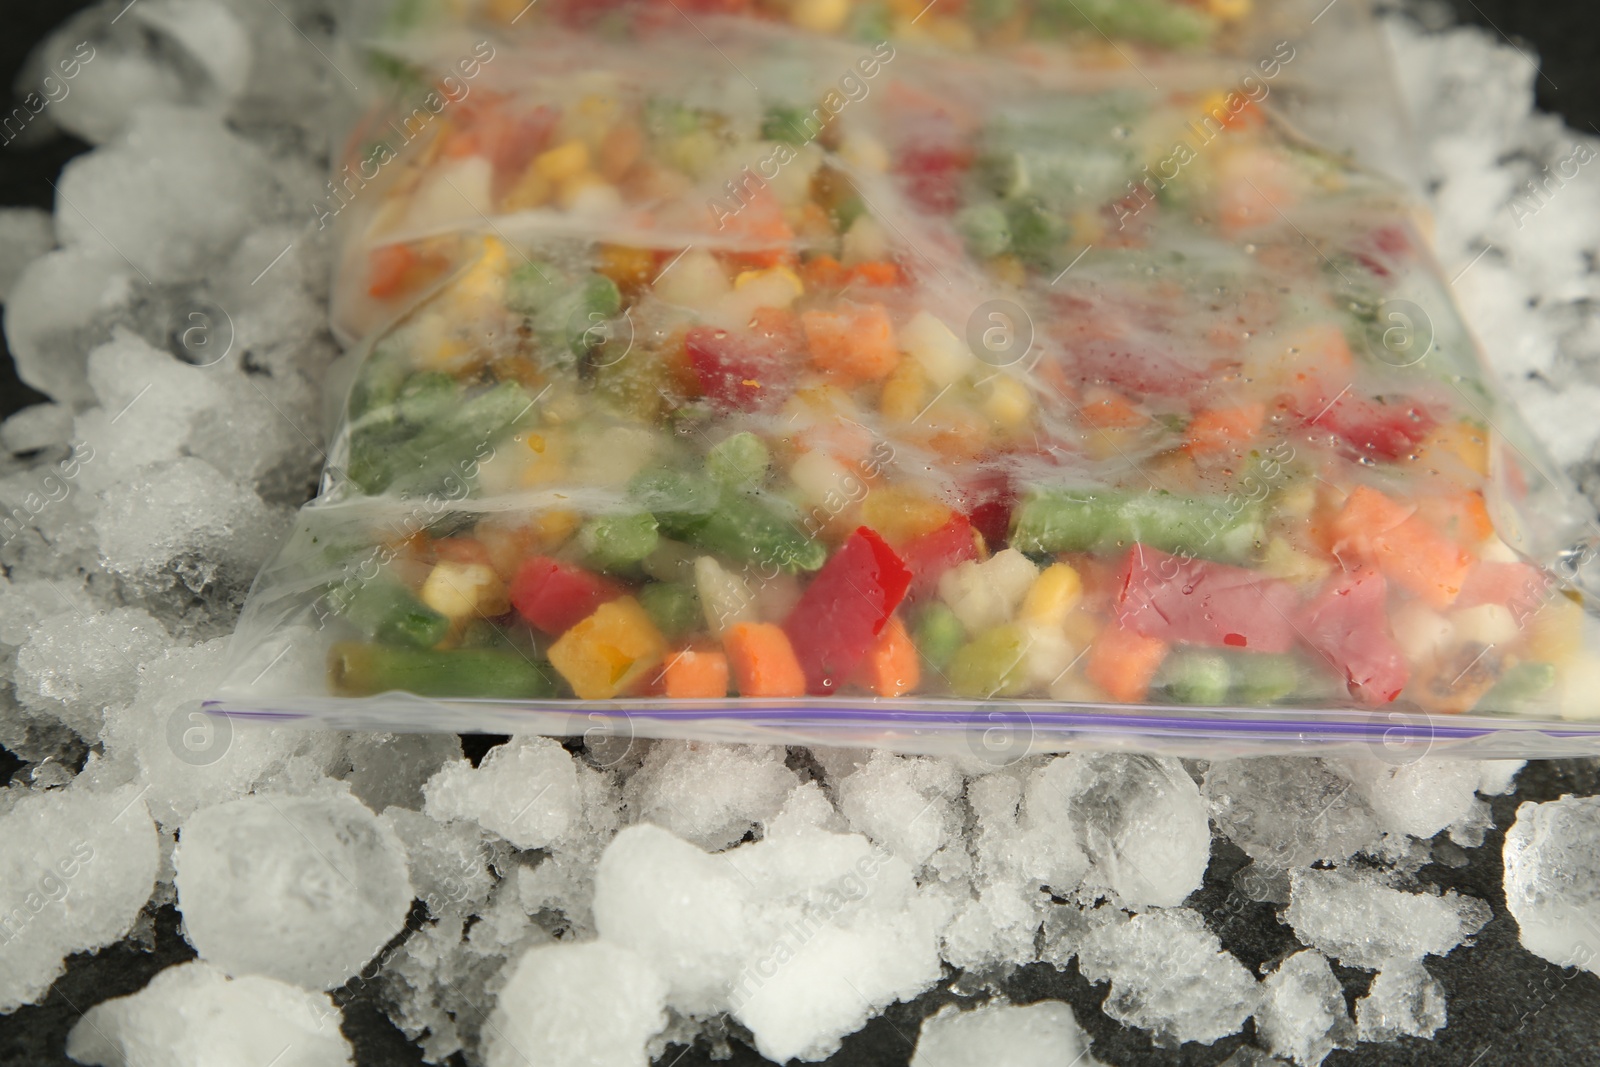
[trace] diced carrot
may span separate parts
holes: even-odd
[[[884,308],[875,304],[864,308],[834,312],[814,310],[804,312],[801,317],[813,363],[825,372],[852,382],[880,380],[892,373],[900,359],[892,325]]]
[[[1252,441],[1260,431],[1265,419],[1265,405],[1258,402],[1233,407],[1208,409],[1197,413],[1188,427],[1186,448],[1191,456],[1197,459],[1226,455]]]
[[[794,238],[794,231],[784,219],[782,207],[770,189],[758,188],[752,191],[742,210],[724,217],[727,231],[735,235],[751,238],[768,245],[786,245]]]
[[[838,291],[848,282],[849,273],[834,256],[826,254],[819,254],[806,261],[801,270],[802,279],[807,290]]]
[[[1335,551],[1343,551],[1347,546],[1361,558],[1377,566],[1390,579],[1436,608],[1448,607],[1459,595],[1476,558],[1437,530],[1426,519],[1368,486],[1359,486],[1348,498],[1334,521]]]
[[[891,617],[872,645],[857,671],[857,680],[877,695],[885,697],[896,697],[915,690],[920,682],[920,655],[900,618],[896,615]]]
[[[900,284],[902,276],[899,266],[891,261],[870,261],[858,264],[850,271],[852,281],[869,286],[894,286]]]
[[[373,249],[369,255],[369,294],[375,298],[384,299],[397,293],[412,267],[416,265],[418,257],[410,245],[402,244],[390,244]]]
[[[742,622],[729,628],[722,639],[739,695],[749,697],[794,697],[804,694],[806,686],[804,674],[786,634],[776,624]]]
[[[729,669],[727,657],[722,652],[691,649],[683,650],[670,658],[664,673],[664,689],[666,697],[682,699],[696,698],[713,699],[726,696],[728,691]]]
[[[1419,513],[1437,529],[1463,546],[1477,546],[1495,532],[1482,494],[1476,489],[1458,493],[1424,496],[1419,502]]]
[[[1082,408],[1083,418],[1092,426],[1102,429],[1117,429],[1138,427],[1149,421],[1149,417],[1137,409],[1129,399],[1120,392],[1102,387],[1094,387],[1085,391]]]
[[[1113,621],[1102,628],[1091,646],[1085,669],[1086,676],[1116,701],[1123,703],[1136,703],[1144,699],[1149,687],[1167,652],[1167,642],[1136,633]]]

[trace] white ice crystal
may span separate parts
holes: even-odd
[[[350,796],[299,797],[258,795],[197,811],[183,823],[175,859],[177,891],[185,930],[201,957],[233,975],[260,974],[316,989],[334,988],[353,976],[401,927],[413,897],[402,845],[393,830]]]
[[[1348,1048],[1354,1044],[1355,1028],[1348,1016],[1341,984],[1333,973],[1326,958],[1316,951],[1308,948],[1282,961],[1261,983],[1262,1003],[1256,1014],[1257,1034],[1270,1051],[1305,1067],[1316,1067],[1334,1048]]]
[[[513,966],[488,1023],[485,1060],[489,1067],[523,1067],[528,1064],[579,1065],[586,1067],[646,1067],[646,1041],[665,1026],[666,983],[638,953],[604,942],[536,946],[525,953]]]
[[[522,849],[543,848],[561,839],[577,826],[581,801],[576,771],[571,757],[558,742],[543,737],[521,736],[491,750],[476,769],[465,758],[448,763],[425,786],[427,814],[439,820],[470,819]]]
[[[1155,909],[1129,918],[1116,916],[1089,929],[1078,952],[1081,973],[1091,981],[1112,983],[1103,1007],[1106,1013],[1124,1024],[1150,1030],[1156,1043],[1165,1046],[1190,1041],[1209,1043],[1238,1031],[1257,1009],[1261,994],[1257,982],[1236,958],[1222,948],[1219,938],[1207,928],[1199,914],[1187,908]]]
[[[1566,797],[1547,803],[1524,802],[1518,809],[1516,821],[1506,833],[1503,849],[1506,906],[1519,925],[1521,942],[1529,951],[1561,967],[1577,966],[1600,974],[1600,797]]]
[[[1376,850],[1383,834],[1371,809],[1350,780],[1323,761],[1306,758],[1262,757],[1212,761],[1204,777],[1204,792],[1219,829],[1261,865],[1283,869],[1320,861],[1340,862],[1360,851]]]
[[[57,716],[85,738],[97,739],[105,707],[130,700],[140,682],[137,665],[156,659],[170,647],[171,639],[164,628],[146,611],[136,608],[118,608],[89,615],[72,610],[60,611],[42,621],[17,653],[16,687],[20,703],[32,710]]]
[[[1487,903],[1451,891],[1442,895],[1406,892],[1389,886],[1376,872],[1356,870],[1297,869],[1291,872],[1290,903],[1283,916],[1301,940],[1347,966],[1378,969],[1392,960],[1418,960],[1427,955],[1444,955],[1478,931],[1492,916]]]
[[[64,958],[71,953],[98,949],[123,937],[152,893],[159,857],[156,832],[135,785],[96,794],[81,782],[63,789],[23,794],[0,817],[0,968],[0,1015],[40,998],[64,968]]]
[[[351,1046],[340,1031],[341,1012],[329,996],[258,975],[230,978],[224,971],[198,960],[165,969],[137,993],[104,1001],[89,1008],[68,1034],[67,1055],[79,1063],[101,1067],[137,1067],[157,1063],[170,1067],[256,1067],[270,1061],[274,1067],[348,1067],[352,1062]]]
[[[993,1003],[965,1011],[950,1005],[923,1020],[910,1067],[969,1067],[976,1064],[993,1064],[999,1067],[1097,1067],[1098,1061],[1089,1055],[1089,1039],[1078,1025],[1070,1007],[1061,1001],[1041,1001],[1023,1006]]]
[[[16,207],[0,207],[0,304],[5,303],[7,295],[27,264],[55,246],[55,238],[52,219],[49,213],[36,208]]]
[[[724,848],[742,839],[754,826],[776,815],[799,780],[784,764],[783,748],[691,742],[663,741],[653,745],[639,770],[629,778],[624,796],[636,820],[656,823],[709,850]]]
[[[1368,1042],[1392,1041],[1402,1036],[1429,1038],[1448,1021],[1444,988],[1419,961],[1393,961],[1375,976],[1367,993],[1355,1003],[1359,1041]]]

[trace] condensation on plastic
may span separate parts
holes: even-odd
[[[1600,722],[1562,721],[1550,700],[1517,717],[1331,706],[1215,707],[1107,704],[1058,700],[852,697],[682,702],[648,697],[603,701],[429,699],[401,692],[354,698],[330,695],[322,677],[331,635],[310,606],[335,575],[305,566],[304,540],[262,571],[239,625],[229,679],[206,709],[231,716],[348,729],[531,732],[883,747],[1002,763],[1029,753],[1087,747],[1140,749],[1192,756],[1365,750],[1399,763],[1428,753],[1517,758],[1600,752]],[[334,324],[352,350],[330,379],[330,460],[319,500],[306,507],[297,536],[337,538],[351,524],[404,526],[419,511],[419,498],[398,501],[351,491],[350,434],[342,413],[348,389],[385,340],[408,328],[475,268],[490,236],[518,252],[584,263],[599,235],[590,221],[573,225],[547,214],[448,213],[419,227],[383,215],[384,191],[406,180],[402,163],[362,189],[342,218]],[[1483,392],[1475,402],[1460,387],[1490,381],[1476,346],[1455,314],[1437,269],[1423,254],[1423,269],[1408,274],[1406,293],[1432,310],[1438,346],[1457,360],[1455,388],[1490,426],[1490,476],[1483,486],[1498,533],[1524,557],[1546,563],[1568,578],[1593,555],[1584,534],[1593,527],[1580,500],[1514,413]],[[580,53],[568,41],[548,50],[503,52],[483,68],[481,87],[541,98],[576,100],[585,90],[584,70],[622,62],[629,46],[593,41]],[[382,241],[434,236],[448,265],[432,285],[398,307],[375,304],[359,292],[366,255]],[[906,256],[949,245],[939,220],[907,208],[878,177],[834,160],[853,179]],[[642,99],[657,88],[697,81],[702,100],[715,101],[733,73],[697,70],[695,49],[676,43],[653,52],[651,63],[616,82]],[[1040,79],[1023,78],[1023,87],[998,85],[988,68],[947,63],[934,72],[905,63],[891,74],[915,86],[983,85],[992,104],[1011,95],[1022,110],[1039,99]],[[1296,126],[1347,148],[1326,118],[1338,115],[1334,89],[1308,72],[1282,84],[1279,100]],[[603,226],[605,238],[669,250],[700,243],[739,247],[686,215],[666,227]],[[802,63],[785,54],[788,38],[767,28],[753,36],[737,27],[739,65],[826,78],[827,60]],[[1051,91],[1121,92],[1154,98],[1125,70],[1050,72],[1041,77]],[[450,497],[437,511],[466,516],[575,503],[544,493]],[[1192,87],[1231,83],[1227,55],[1161,68]],[[419,46],[387,43],[387,53],[448,57],[471,33]],[[892,144],[898,128],[875,104],[848,116]],[[956,256],[941,262],[976,303],[984,285]],[[374,109],[347,141],[353,145],[396,114],[394,107]],[[617,491],[590,486],[585,514],[617,506]],[[1367,128],[1365,157],[1377,162],[1397,133],[1373,135]],[[1600,649],[1594,621],[1585,616],[1583,646]],[[1366,106],[1377,115],[1384,90],[1367,87]],[[1345,28],[1357,37],[1371,30],[1363,15]],[[1366,188],[1380,202],[1389,202],[1379,183]],[[723,93],[723,106],[737,107],[738,93]],[[1328,60],[1315,71],[1348,69]],[[855,47],[834,42],[841,56]]]

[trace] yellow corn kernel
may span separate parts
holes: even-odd
[[[1026,269],[1018,257],[1009,253],[989,258],[987,265],[991,273],[1001,283],[1020,287],[1026,282]]]
[[[538,432],[529,434],[526,442],[529,450],[528,461],[519,479],[523,488],[530,488],[557,483],[568,477],[570,466],[571,442],[567,433],[555,428],[547,427]]]
[[[998,425],[1008,430],[1015,430],[1024,424],[1030,416],[1033,406],[1032,398],[1025,385],[1009,375],[997,374],[989,380],[984,388],[986,393],[982,402],[983,411]]]
[[[1059,627],[1064,623],[1067,615],[1081,600],[1083,591],[1081,577],[1073,567],[1065,563],[1055,563],[1046,568],[1033,582],[1024,596],[1019,615],[1021,621]]]
[[[1226,20],[1238,20],[1243,18],[1251,12],[1253,5],[1251,0],[1207,0],[1207,10],[1215,17]]]
[[[555,190],[555,184],[540,171],[537,160],[527,168],[502,200],[502,210],[508,212],[531,210],[540,207],[550,200]]]
[[[879,403],[880,411],[886,419],[895,422],[908,423],[917,417],[929,400],[927,379],[920,363],[914,359],[902,359],[884,384]]]
[[[587,171],[590,166],[590,152],[588,146],[579,140],[571,140],[536,157],[533,164],[534,169],[550,182],[559,183]]]
[[[952,519],[952,511],[948,506],[914,489],[902,486],[883,486],[870,492],[863,503],[862,522],[893,544],[901,544],[915,537],[937,530]]]
[[[771,290],[784,296],[784,304],[774,306],[786,306],[804,293],[804,286],[799,276],[787,266],[779,266],[763,270],[742,271],[733,282],[735,291],[756,285],[763,291]]]
[[[660,664],[666,652],[666,641],[637,600],[630,596],[606,603],[566,632],[549,648],[548,655],[551,664],[581,700],[608,699],[626,691],[644,674]]]
[[[928,35],[938,43],[954,50],[963,51],[969,50],[976,44],[971,28],[959,17],[930,15],[923,20],[927,25]]]
[[[497,304],[504,301],[504,284],[508,271],[508,251],[506,245],[496,237],[485,237],[483,256],[452,285],[452,295],[460,302],[492,301]]]
[[[634,292],[647,286],[655,274],[655,257],[652,250],[623,245],[608,244],[601,247],[598,272],[609,278],[624,292]]]
[[[802,28],[821,33],[829,33],[838,30],[844,23],[850,12],[850,0],[798,0],[790,10],[790,19],[796,25]]]
[[[582,517],[572,510],[556,509],[544,512],[534,518],[529,525],[543,547],[547,551],[559,547],[573,536],[581,524]]]
[[[441,561],[432,568],[420,591],[420,598],[425,604],[453,621],[477,617],[491,617],[503,614],[509,610],[506,587],[493,568],[485,564]]]

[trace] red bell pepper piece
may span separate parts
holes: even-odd
[[[1393,461],[1412,452],[1436,425],[1436,420],[1418,403],[1388,403],[1346,392],[1320,410],[1303,413],[1310,425],[1331,433],[1341,439],[1360,454]]]
[[[1384,577],[1374,569],[1334,574],[1299,615],[1298,630],[1305,642],[1345,677],[1350,693],[1364,704],[1377,705],[1393,701],[1405,687],[1409,677],[1409,667],[1391,632],[1386,609],[1387,589]]]
[[[762,308],[756,312],[753,330],[736,332],[700,325],[689,330],[685,337],[686,352],[703,392],[718,411],[771,411],[781,405],[793,391],[792,370],[803,362],[803,339],[792,315],[775,309]]]
[[[398,293],[409,274],[418,261],[417,254],[411,246],[404,244],[389,244],[373,249],[369,254],[369,295],[379,299],[385,299]]]
[[[1292,621],[1300,597],[1290,584],[1235,566],[1173,555],[1138,543],[1130,551],[1117,575],[1114,611],[1123,628],[1162,641],[1272,653],[1288,652],[1294,645]]]
[[[511,582],[509,597],[517,612],[533,627],[551,636],[557,636],[590,615],[601,605],[623,595],[625,591],[613,582],[586,570],[548,557],[538,556],[524,562]]]
[[[1469,571],[1453,607],[1466,608],[1487,604],[1498,604],[1507,607],[1518,620],[1526,619],[1553,594],[1556,582],[1553,577],[1534,565],[1520,562],[1478,561]]]
[[[966,517],[957,513],[947,523],[935,530],[913,537],[900,547],[899,556],[913,577],[905,599],[910,603],[928,595],[936,589],[939,578],[945,571],[959,563],[977,558],[977,550],[972,525]]]
[[[808,693],[821,694],[831,693],[855,671],[902,600],[913,575],[898,555],[878,534],[866,527],[859,527],[820,569],[782,626],[805,675]]]

